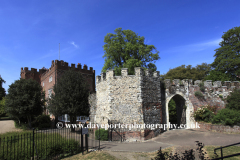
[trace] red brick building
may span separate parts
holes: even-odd
[[[52,94],[53,88],[53,87],[56,83],[58,79],[64,71],[69,69],[73,69],[78,72],[82,73],[83,77],[85,78],[89,85],[89,90],[91,93],[95,92],[95,69],[94,71],[92,67],[90,67],[89,71],[87,65],[84,65],[82,69],[82,65],[78,63],[77,67],[75,67],[75,64],[71,64],[71,66],[68,66],[68,63],[63,61],[53,60],[50,68],[49,69],[43,68],[38,71],[34,68],[31,68],[31,70],[28,70],[28,67],[21,68],[21,78],[26,79],[30,79],[30,78],[35,80],[42,86],[45,93],[46,98],[47,98]],[[48,114],[50,113],[46,110],[45,113]],[[53,118],[54,118],[52,115],[50,116]]]

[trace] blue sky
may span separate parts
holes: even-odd
[[[159,53],[161,59],[156,62],[157,70],[162,74],[168,72],[169,68],[174,68],[184,64],[195,66],[204,62],[211,64],[214,60],[215,49],[219,47],[219,43],[224,32],[234,27],[240,26],[240,14],[239,10],[240,0],[163,0],[136,1],[122,0],[53,0],[49,1],[45,0],[1,0],[0,11],[0,74],[6,82],[3,86],[7,91],[9,85],[20,78],[20,71],[21,67],[35,68],[39,69],[43,67],[50,68],[52,60],[58,59],[59,47],[59,42],[61,46],[61,54],[60,59],[70,63],[76,63],[86,64],[90,67],[93,67],[96,72],[96,76],[100,75],[104,62],[103,54],[104,37],[108,33],[114,33],[115,28],[129,29],[135,32],[140,36],[145,36],[145,43],[155,45]]]

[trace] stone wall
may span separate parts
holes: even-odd
[[[91,123],[95,123],[96,109],[96,102],[97,104],[96,99],[96,92],[95,92],[91,94],[90,94],[88,98],[90,107],[90,116],[89,114],[90,121]]]
[[[187,124],[188,127],[196,123],[192,115],[197,108],[201,106],[212,105],[217,105],[221,109],[225,107],[225,103],[222,99],[227,97],[235,88],[239,88],[239,81],[231,82],[227,81],[222,84],[220,81],[213,82],[209,80],[204,82],[204,92],[201,91],[204,96],[204,99],[200,99],[195,96],[195,92],[200,90],[199,84],[203,81],[198,80],[193,83],[192,80],[185,79],[183,80],[176,79],[171,81],[166,79],[164,83],[160,82],[159,72],[151,73],[150,69],[145,71],[141,68],[137,67],[135,70],[135,75],[128,75],[128,70],[124,68],[121,71],[121,76],[115,76],[113,70],[110,70],[96,77],[96,108],[92,110],[91,115],[95,123],[108,124],[108,120],[117,121],[122,124],[165,124],[169,122],[168,105],[169,102],[172,98],[177,101],[177,105],[179,113],[178,116],[178,123]],[[156,136],[162,131],[159,128],[152,130],[144,128],[133,129],[126,128],[118,131],[127,141],[142,141]],[[94,117],[92,113],[96,113]]]
[[[235,88],[239,88],[239,82],[237,81],[229,82],[231,81],[225,81],[222,85],[222,81],[217,81],[213,82],[210,80],[203,81],[199,80],[194,81],[194,85],[192,84],[192,80],[183,80],[175,79],[171,81],[168,79],[166,80],[165,81],[165,85],[167,96],[173,94],[177,91],[181,92],[188,97],[192,104],[195,110],[201,106],[211,105],[213,106],[214,105],[218,106],[218,109],[221,109],[225,107],[225,102],[223,101]],[[200,83],[204,83],[204,87],[205,91],[203,92],[201,91],[204,97],[204,99],[200,99],[194,95],[196,91],[200,91],[200,86],[199,88]]]
[[[139,67],[135,67],[135,75],[128,75],[128,70],[124,68],[121,71],[121,76],[114,76],[114,71],[110,70],[96,77],[96,95],[97,99],[96,118],[96,123],[107,124],[109,120],[114,120],[119,121],[123,124],[160,124],[162,121],[161,94],[160,83],[160,78],[158,70],[152,74],[150,70],[143,71],[143,69]],[[135,129],[133,128],[130,130],[125,128],[124,132],[125,138],[129,141],[144,140],[144,137],[148,137],[149,134],[156,135],[160,133],[160,130],[151,131],[139,128]]]
[[[238,126],[236,125],[231,127],[231,126],[220,125],[218,124],[212,124],[208,123],[198,122],[199,124],[200,130],[205,130],[218,132],[225,133],[239,133],[240,135],[240,126]]]

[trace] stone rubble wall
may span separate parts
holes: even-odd
[[[189,91],[189,98],[193,105],[195,110],[201,106],[212,105],[217,105],[220,109],[224,108],[225,104],[226,103],[222,100],[225,99],[235,88],[239,88],[239,81],[235,81],[231,82],[232,81],[225,81],[222,85],[222,81],[218,81],[212,82],[212,80],[207,80],[203,82],[199,80],[194,81],[194,85],[193,86],[192,80],[185,79],[183,80],[175,79],[171,81],[169,80],[171,79],[167,79],[163,82],[165,83],[166,93],[168,95],[174,94],[176,91],[180,91],[183,93],[188,94],[187,92]],[[195,94],[196,91],[200,91],[200,86],[199,88],[200,83],[204,83],[205,91],[201,93],[204,95],[204,99],[202,100],[196,97]]]
[[[228,126],[217,124],[209,124],[211,123],[198,122],[199,124],[200,129],[198,130],[204,130],[217,132],[226,133],[236,133],[240,134],[240,126],[237,126],[237,125],[230,127],[232,126]]]
[[[121,76],[115,76],[113,70],[110,70],[96,77],[96,87],[97,91],[96,96],[97,100],[96,115],[96,123],[107,124],[109,120],[114,120],[119,121],[123,124],[141,124],[148,123],[160,124],[162,121],[161,94],[160,83],[160,79],[159,72],[157,71],[153,73],[149,70],[144,71],[141,67],[135,67],[135,75],[128,75],[128,69],[122,68],[121,72]],[[126,134],[125,136],[129,141],[142,140],[142,135],[151,134],[155,134],[159,133],[159,130],[153,131],[146,131],[140,128],[133,128],[129,131],[125,130]]]
[[[96,101],[97,103],[96,98],[96,93],[95,92],[91,94],[90,94],[88,98],[90,107],[90,114],[89,119],[90,117],[90,122],[93,123],[95,122],[96,110]]]

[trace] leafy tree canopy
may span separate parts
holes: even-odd
[[[223,33],[222,40],[219,44],[221,46],[215,50],[216,52],[214,56],[215,58],[214,62],[211,65],[214,69],[216,71],[227,74],[227,76],[232,78],[232,80],[239,80],[240,70],[240,27],[235,27]]]
[[[8,90],[8,94],[6,97],[6,111],[11,117],[16,118],[19,120],[21,118],[27,118],[29,126],[31,129],[31,125],[32,117],[35,116],[41,115],[43,110],[42,106],[44,105],[44,92],[42,92],[42,88],[40,84],[36,81],[31,79],[21,79],[14,82],[14,83],[10,85]]]
[[[85,80],[79,72],[75,72],[74,70],[67,70],[69,71],[65,71],[63,75],[59,78],[57,82],[54,86],[53,88],[53,92],[54,92],[49,100],[48,108],[50,113],[52,113],[57,116],[63,115],[64,114],[68,114],[70,117],[71,124],[76,122],[76,116],[85,115],[85,116],[89,116],[89,109],[90,111],[88,100],[89,92],[88,85],[87,85]]]
[[[223,81],[221,82],[227,81],[231,81],[232,79],[233,78],[229,75],[220,71],[215,70],[211,70],[208,75],[203,79],[206,80],[212,80],[213,82],[216,81]]]
[[[2,84],[6,82],[6,81],[3,80],[1,76],[0,77],[0,100],[2,100],[2,98],[6,96],[6,92],[4,88],[3,89]]]
[[[110,69],[114,69],[116,75],[121,75],[121,68],[128,68],[129,72],[129,74],[134,74],[134,67],[142,67],[146,69],[151,69],[155,72],[157,68],[155,64],[150,62],[154,62],[160,58],[158,54],[159,52],[154,45],[150,45],[144,44],[144,42],[145,38],[139,36],[134,32],[130,30],[122,30],[122,28],[118,28],[114,30],[115,34],[109,33],[105,36],[104,40],[105,44],[103,47],[105,52],[103,58],[105,57],[105,63],[102,69],[102,72],[105,72]]]
[[[5,97],[3,97],[1,101],[0,99],[0,117],[6,114],[5,107]]]
[[[202,80],[209,72],[211,68],[210,65],[211,64],[203,63],[200,65],[195,66],[197,67],[193,67],[190,65],[187,66],[183,65],[180,66],[169,70],[165,75],[161,75],[162,78],[165,79],[172,79],[170,80],[177,79],[192,79],[193,81],[198,80]]]

